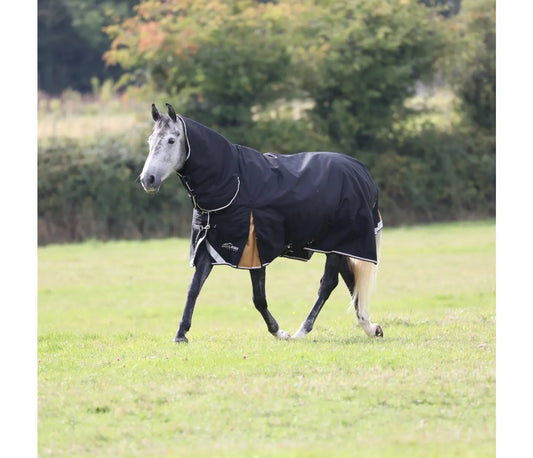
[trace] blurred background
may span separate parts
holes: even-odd
[[[148,150],[146,141],[151,131],[150,104],[172,103],[177,112],[211,127],[235,143],[248,145],[265,152],[289,153],[323,150],[343,152],[366,162],[380,189],[380,207],[386,226],[442,221],[490,218],[495,216],[495,0],[468,0],[224,1],[216,0],[38,0],[38,240],[40,245],[94,239],[138,239],[190,235],[191,205],[178,180],[171,177],[157,196],[146,196],[137,179]]]

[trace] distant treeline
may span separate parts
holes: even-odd
[[[107,67],[101,56],[109,49],[111,38],[104,32],[103,28],[134,14],[134,8],[142,0],[38,0],[38,84],[41,91],[56,95],[68,88],[81,92],[91,92],[91,78],[102,80],[119,77],[121,72],[119,66]],[[460,10],[461,0],[419,0],[426,5],[439,4],[444,15],[455,14]],[[273,3],[273,0],[257,0],[257,3]]]

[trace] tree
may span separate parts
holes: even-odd
[[[252,123],[252,108],[284,95],[285,83],[290,71],[290,58],[286,34],[301,5],[264,4],[249,0],[227,2],[208,0],[170,0],[166,1],[148,0],[138,5],[135,16],[119,24],[108,27],[107,31],[113,39],[110,50],[104,55],[108,64],[119,64],[127,71],[120,83],[142,86],[150,93],[158,93],[160,97],[166,96],[177,102],[188,114],[208,124],[220,127],[234,126]]]
[[[96,77],[100,79],[119,76],[117,69],[106,68],[101,56],[109,46],[110,42],[108,36],[103,33],[102,27],[116,21],[119,16],[128,14],[136,0],[39,0],[38,5],[38,81],[39,89],[56,94],[61,92],[68,87],[83,92],[91,91],[91,77]]]
[[[434,11],[414,2],[383,0],[361,0],[349,2],[321,1],[320,6],[322,10],[315,13],[317,20],[304,25],[307,35],[314,38],[315,45],[303,52],[300,59],[304,88],[315,103],[312,113],[317,128],[323,129],[340,148],[348,153],[361,149],[371,149],[376,141],[387,137],[393,128],[394,122],[407,117],[408,111],[404,104],[405,100],[414,94],[416,81],[432,78],[435,62],[442,51],[443,39],[439,30],[440,17]]]
[[[463,9],[463,13],[448,24],[449,41],[445,71],[447,78],[451,83],[460,99],[461,109],[467,121],[475,127],[483,129],[491,136],[495,136],[496,116],[496,32],[495,28],[496,14],[495,0],[476,0]]]
[[[462,0],[418,0],[427,6],[434,7],[438,7],[439,14],[443,15],[445,17],[449,17],[458,14],[461,8]]]
[[[83,71],[87,66],[88,53],[83,51],[88,49],[87,41],[80,37],[72,26],[72,17],[61,2],[50,0],[40,0],[38,11],[38,82],[39,88],[51,93],[59,93],[68,86],[78,89],[84,89]]]

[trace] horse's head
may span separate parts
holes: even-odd
[[[179,171],[183,166],[187,158],[187,151],[184,127],[183,121],[176,114],[172,106],[166,103],[168,110],[168,115],[161,115],[158,111],[154,104],[152,104],[152,116],[155,121],[153,131],[148,140],[149,146],[149,153],[140,176],[141,183],[145,191],[149,193],[156,193],[159,189],[162,181],[176,171]]]

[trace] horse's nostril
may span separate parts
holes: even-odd
[[[153,185],[155,182],[155,177],[154,175],[150,175],[148,179],[148,183],[151,185]]]

